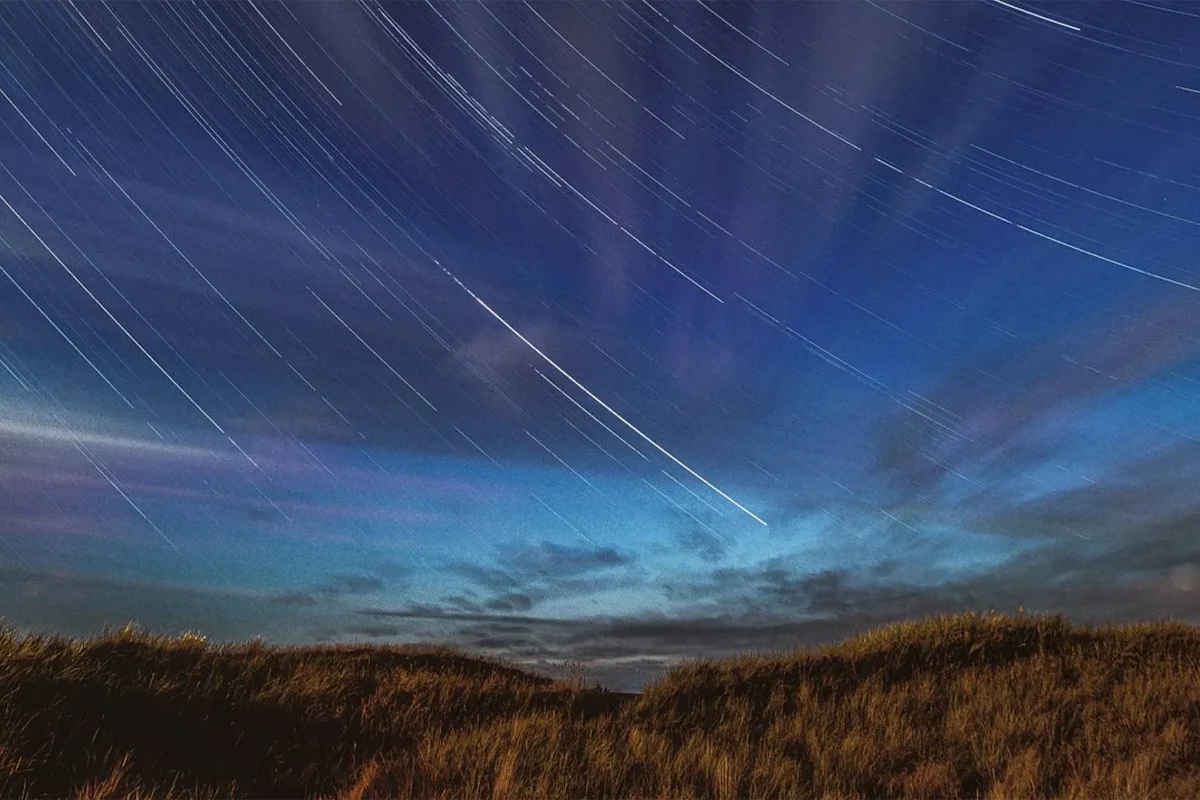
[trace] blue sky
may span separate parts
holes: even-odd
[[[440,642],[549,670],[577,659],[610,686],[637,688],[680,659],[824,643],[891,621],[968,609],[1061,611],[1078,622],[1197,617],[1200,586],[1200,302],[1197,139],[1200,135],[1200,19],[1188,6],[1157,3],[848,3],[780,4],[7,4],[0,15],[10,54],[0,69],[0,613],[18,627],[85,635],[132,619],[164,633],[198,629],[219,640]]]

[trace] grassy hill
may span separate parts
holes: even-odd
[[[1200,798],[1200,628],[1173,622],[1091,628],[1071,626],[1062,616],[984,616],[966,614],[888,626],[821,649],[682,665],[638,695],[623,695],[532,675],[500,663],[436,648],[352,646],[275,648],[254,644],[211,646],[196,636],[170,640],[127,629],[88,641],[0,632],[0,797],[407,797],[921,797]]]

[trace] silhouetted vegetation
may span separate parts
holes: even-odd
[[[88,641],[0,632],[0,795],[7,797],[343,797],[557,797],[959,797],[1200,798],[1200,628],[1173,621],[1097,628],[1073,626],[1062,617],[964,614],[890,626],[827,647],[784,654],[687,663],[634,696],[530,674],[503,664],[438,648],[351,646],[276,648],[252,644],[212,646],[199,637],[161,638],[128,628]]]

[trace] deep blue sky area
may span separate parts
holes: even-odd
[[[215,640],[438,642],[550,672],[576,660],[608,686],[637,689],[680,660],[823,644],[889,622],[960,610],[1062,612],[1082,624],[1200,616],[1200,6],[1159,2],[845,2],[813,3],[3,3],[0,12],[0,616],[19,628],[85,635],[132,620],[158,632],[202,631]]]

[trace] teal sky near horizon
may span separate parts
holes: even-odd
[[[447,642],[547,671],[580,660],[606,685],[635,690],[681,659],[819,644],[897,620],[968,609],[1058,611],[1081,623],[1170,617],[1200,623],[1200,15],[1186,5],[1151,2],[382,4],[378,2],[293,4],[13,3],[0,7],[0,540],[0,617],[19,627],[84,635],[132,620],[164,633],[198,630],[217,640]]]

